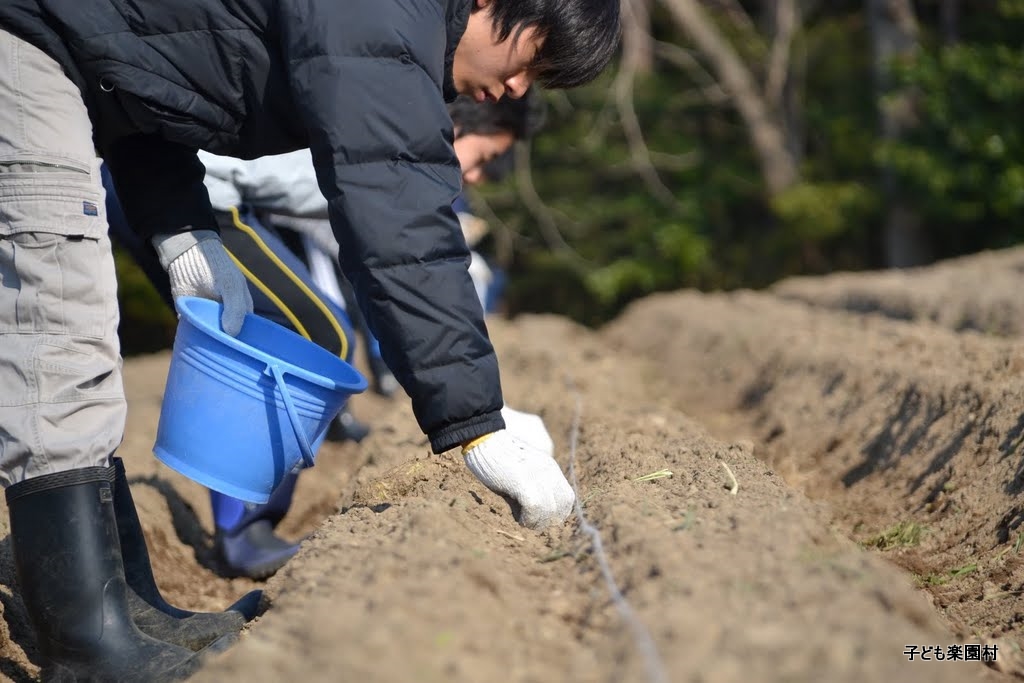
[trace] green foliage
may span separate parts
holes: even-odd
[[[881,550],[887,550],[898,547],[909,547],[919,545],[923,534],[928,530],[914,521],[904,521],[878,534],[872,536],[861,542],[864,547],[875,548]]]
[[[652,31],[662,50],[649,74],[638,74],[625,98],[633,109],[623,109],[617,64],[589,87],[548,95],[548,126],[531,146],[532,193],[515,177],[476,193],[504,226],[511,249],[500,252],[509,277],[508,310],[560,313],[594,326],[609,320],[633,299],[653,292],[690,287],[717,289],[763,286],[788,275],[881,267],[885,262],[881,249],[887,209],[893,201],[922,217],[935,257],[946,257],[1024,240],[1024,139],[1018,119],[1024,108],[1024,0],[961,2],[955,42],[949,41],[935,2],[915,3],[921,42],[914,56],[891,65],[876,65],[863,1],[839,0],[807,8],[788,57],[789,73],[777,112],[799,169],[799,181],[772,196],[766,188],[749,130],[713,77],[713,68],[680,31],[661,3],[652,4]],[[166,344],[173,333],[173,317],[138,272],[118,255],[125,349]],[[747,65],[762,93],[773,42],[760,32],[766,3],[742,2],[725,11],[721,3],[701,3]],[[902,139],[887,142],[880,133],[880,110],[908,112]],[[879,96],[876,73],[880,66],[889,66],[893,96]],[[629,135],[634,114],[643,144]],[[735,19],[737,7],[750,11],[750,22]],[[482,251],[493,259],[496,243],[483,243]]]
[[[819,242],[842,235],[849,227],[849,223],[861,223],[878,210],[878,197],[875,189],[858,182],[802,182],[774,197],[772,205],[777,215],[786,225],[791,237],[799,241]]]
[[[1017,119],[1024,106],[1024,29],[1024,0],[962,4],[955,43],[945,42],[934,4],[917,4],[921,39],[915,57],[890,65],[876,64],[863,2],[824,3],[804,18],[790,54],[791,74],[783,113],[800,161],[800,181],[772,197],[766,192],[747,128],[729,104],[704,98],[710,78],[669,60],[656,62],[653,73],[636,79],[633,96],[636,117],[657,174],[657,184],[629,144],[615,98],[615,67],[592,87],[551,96],[551,126],[533,143],[532,180],[568,250],[550,240],[551,225],[540,231],[536,210],[518,198],[513,181],[482,194],[518,234],[510,266],[511,310],[555,311],[592,324],[610,319],[632,299],[656,291],[690,287],[713,288],[760,287],[786,275],[881,267],[884,220],[890,200],[919,214],[927,228],[932,254],[943,257],[1012,244],[1024,238],[1024,140]],[[719,26],[762,84],[770,43],[754,33],[755,26],[715,15]],[[909,100],[911,116],[899,141],[887,141],[880,133],[881,109],[905,106]],[[656,3],[653,30],[657,40],[696,52]],[[890,69],[893,97],[878,95],[876,73],[881,66]],[[743,3],[752,13],[760,5]]]
[[[511,265],[510,303],[513,310],[556,311],[593,324],[601,323],[630,300],[653,291],[697,283],[707,274],[711,256],[710,238],[703,230],[702,209],[697,193],[689,189],[699,187],[700,159],[692,155],[701,122],[685,115],[690,105],[682,94],[666,98],[665,93],[673,88],[672,80],[655,75],[637,84],[635,106],[648,145],[659,152],[658,182],[669,188],[669,200],[656,200],[639,174],[613,104],[608,99],[614,73],[608,73],[595,85],[552,98],[546,131],[533,143],[532,170],[536,190],[570,250],[549,242],[530,208],[516,194],[513,180],[481,192],[493,209],[521,232],[516,259]]]
[[[118,302],[120,309],[120,325],[118,331],[124,355],[151,352],[171,347],[176,327],[176,317],[160,297],[143,272],[125,251],[115,247],[114,258],[118,281]]]
[[[802,86],[816,91],[798,117],[808,130],[803,182],[776,198],[767,197],[746,126],[730,107],[706,100],[702,93],[708,79],[664,61],[656,63],[654,72],[635,80],[632,102],[652,165],[644,166],[628,138],[615,99],[616,67],[591,86],[563,94],[550,95],[549,127],[532,143],[533,184],[573,254],[538,255],[557,246],[546,240],[532,209],[517,196],[513,180],[480,194],[520,235],[510,267],[511,309],[566,313],[591,324],[607,321],[632,299],[654,292],[685,287],[718,288],[761,286],[787,274],[826,270],[849,262],[850,245],[866,251],[864,223],[877,216],[879,207],[871,149],[877,115],[871,106],[870,83],[860,73],[870,67],[860,12],[849,9],[829,14],[799,37],[795,52],[814,65]],[[685,46],[685,41],[665,18],[656,16],[655,33],[660,40]],[[744,38],[742,52],[751,64],[764,63],[767,46]],[[722,26],[731,37],[750,30],[724,22]]]
[[[1018,39],[1024,29],[1024,1],[1003,0],[989,18],[974,17],[960,43],[924,49],[917,59],[894,67],[902,85],[915,89],[918,120],[910,136],[901,143],[878,146],[875,157],[877,163],[896,172],[907,197],[925,215],[942,257],[982,248],[1006,246],[1024,237],[1018,216],[1024,207],[1024,140],[1018,119],[1024,103],[1024,48]]]

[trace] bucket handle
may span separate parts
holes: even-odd
[[[291,396],[286,386],[282,372],[279,367],[271,363],[268,368],[276,381],[281,394],[294,431],[299,444],[305,468],[313,467],[315,463],[315,457],[306,434],[302,428]]]

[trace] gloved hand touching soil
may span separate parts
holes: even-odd
[[[491,490],[511,500],[517,521],[525,527],[540,529],[566,520],[573,510],[575,494],[550,450],[544,451],[544,439],[539,439],[534,420],[520,420],[514,415],[506,428],[472,441],[462,447],[466,464],[474,475]],[[551,441],[539,417],[520,413],[517,415],[537,419],[549,445]],[[522,435],[517,430],[523,429],[524,421],[527,426]]]
[[[550,457],[554,457],[554,448],[553,441],[548,432],[542,418],[538,415],[517,411],[506,406],[500,411],[506,424],[506,429],[514,433],[527,444],[545,453]]]

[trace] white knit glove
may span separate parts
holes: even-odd
[[[527,444],[545,453],[550,457],[554,457],[554,446],[553,441],[541,417],[538,415],[517,411],[506,406],[500,411],[506,425],[506,429],[513,433]]]
[[[222,302],[221,326],[228,335],[237,336],[242,327],[245,315],[253,311],[253,304],[244,275],[231,259],[215,231],[193,231],[186,233],[156,236],[152,241],[169,276],[172,296],[176,299],[181,296],[194,296]]]
[[[474,441],[463,448],[466,464],[470,470],[487,488],[513,501],[517,521],[525,527],[540,529],[566,520],[573,510],[575,494],[556,461],[549,454],[531,446],[507,429],[498,431]]]

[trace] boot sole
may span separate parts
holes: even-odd
[[[294,555],[294,554],[280,560],[268,562],[250,567],[244,570],[233,567],[229,567],[225,575],[229,578],[249,578],[255,580],[264,580],[269,578],[282,568]]]

